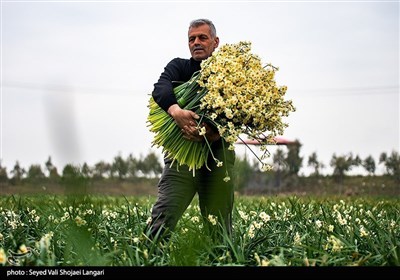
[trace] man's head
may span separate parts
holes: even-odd
[[[209,57],[212,53],[218,46],[219,42],[219,39],[216,34],[216,30],[214,24],[210,20],[204,19],[198,19],[192,21],[189,26],[188,37],[188,42],[190,51],[192,56],[194,60],[199,61],[203,60]]]

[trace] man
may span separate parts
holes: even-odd
[[[164,160],[165,166],[158,185],[158,198],[152,209],[151,218],[147,233],[152,239],[168,233],[174,229],[180,218],[191,202],[196,193],[198,194],[200,210],[207,229],[215,233],[215,228],[221,228],[230,234],[232,225],[231,217],[232,213],[234,190],[232,181],[226,182],[222,179],[226,176],[225,168],[217,167],[215,161],[210,157],[208,164],[211,171],[204,167],[195,171],[195,177],[187,166],[171,166],[172,161],[165,156]],[[190,141],[205,141],[203,136],[199,135],[196,120],[200,118],[195,112],[180,108],[173,92],[173,81],[187,82],[195,72],[201,69],[200,65],[201,61],[208,58],[219,45],[219,41],[214,24],[206,19],[197,19],[190,23],[188,33],[188,44],[191,55],[190,59],[175,58],[169,62],[155,85],[152,95],[157,104],[170,115],[181,129],[183,137]],[[224,161],[224,165],[228,167],[228,171],[232,174],[235,157],[234,151],[227,149],[228,145],[221,144],[223,140],[215,129],[203,123],[206,128],[206,136],[211,145],[214,155]],[[216,218],[220,224],[209,223]],[[226,158],[222,155],[225,148]]]

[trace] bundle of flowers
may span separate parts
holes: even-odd
[[[222,166],[224,159],[217,159],[212,152],[210,144],[205,136],[205,129],[200,124],[206,122],[217,128],[220,135],[228,144],[230,149],[235,149],[234,144],[245,135],[250,139],[257,140],[263,153],[260,157],[252,151],[262,164],[262,170],[267,170],[271,167],[264,160],[270,156],[266,145],[274,143],[273,137],[281,135],[288,124],[283,121],[283,117],[287,117],[291,111],[295,111],[292,101],[283,99],[287,90],[287,86],[278,86],[275,80],[275,72],[279,69],[270,64],[263,66],[259,57],[251,52],[251,42],[241,42],[234,44],[224,44],[207,59],[202,61],[200,71],[196,72],[190,80],[174,88],[174,92],[181,108],[191,110],[197,113],[201,117],[197,121],[200,135],[204,135],[204,142],[189,141],[183,138],[180,128],[176,125],[173,119],[150,98],[149,105],[150,112],[148,118],[150,130],[155,133],[153,145],[162,148],[166,155],[181,165],[186,164],[194,171],[206,164],[209,156],[213,157],[218,166]],[[230,179],[228,173],[226,178]]]

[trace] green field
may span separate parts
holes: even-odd
[[[143,232],[149,217],[155,196],[107,196],[95,195],[79,196],[57,195],[2,195],[0,199],[0,263],[4,266],[267,266],[400,266],[400,200],[396,198],[358,197],[332,197],[318,198],[290,196],[236,196],[233,221],[233,235],[229,238],[223,234],[218,242],[203,234],[203,226],[196,199],[188,208],[168,242],[156,243],[147,240]]]

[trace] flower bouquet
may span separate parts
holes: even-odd
[[[183,138],[180,129],[169,115],[150,97],[148,106],[150,110],[148,120],[150,131],[155,133],[153,141],[153,146],[161,147],[168,157],[180,165],[186,164],[195,174],[195,170],[207,164],[208,157],[212,156],[218,166],[222,166],[224,159],[219,159],[214,156],[210,144],[205,136],[205,128],[200,125],[205,121],[217,128],[220,135],[226,142],[230,149],[235,149],[234,144],[245,135],[249,138],[259,142],[263,154],[258,156],[247,146],[262,164],[262,170],[267,170],[271,167],[263,161],[269,156],[267,145],[274,143],[274,137],[283,134],[284,129],[289,125],[281,119],[295,110],[291,100],[283,99],[288,87],[276,85],[275,72],[279,69],[269,64],[262,66],[260,58],[251,52],[251,42],[242,41],[236,44],[226,44],[201,63],[201,70],[193,74],[190,80],[174,88],[174,92],[181,108],[196,112],[200,117],[197,121],[200,135],[204,135],[204,142],[189,141]],[[228,173],[226,178],[230,179]]]

